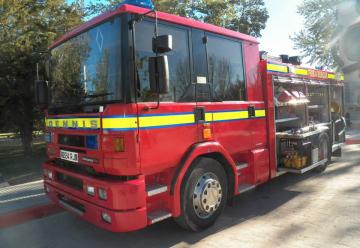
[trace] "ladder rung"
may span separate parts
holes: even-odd
[[[168,189],[169,188],[165,185],[155,184],[153,185],[148,185],[146,188],[148,198],[149,197],[166,192]]]
[[[257,186],[249,184],[248,184],[243,184],[239,186],[239,193],[243,193],[253,189]]]
[[[148,214],[148,218],[151,224],[153,224],[161,221],[171,217],[172,215],[171,213],[164,210],[157,210],[159,211],[152,212]]]
[[[238,171],[240,170],[248,167],[248,163],[238,163],[237,162],[236,167]]]

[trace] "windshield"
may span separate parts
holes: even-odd
[[[120,16],[110,21],[106,22],[63,43],[59,46],[53,49],[51,53],[51,84],[50,88],[51,102],[52,106],[65,105],[90,104],[99,102],[119,100],[122,100],[121,73],[121,35]]]

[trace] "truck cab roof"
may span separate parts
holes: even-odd
[[[202,30],[226,36],[248,42],[257,44],[259,43],[255,37],[221,27],[210,24],[204,23],[196,20],[175,15],[157,11],[156,13],[159,20],[166,21],[172,23]],[[123,13],[138,14],[140,15],[148,13],[147,16],[154,17],[154,13],[149,13],[149,9],[139,7],[127,4],[124,4],[113,10],[102,14],[86,22],[67,33],[55,41],[49,48],[51,49],[87,30],[115,16]]]

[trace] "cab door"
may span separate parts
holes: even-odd
[[[245,72],[244,47],[242,41],[198,30],[192,30],[192,36],[193,62],[194,72],[193,76],[196,80],[197,85],[196,89],[197,107],[198,111],[203,112],[203,119],[197,122],[201,124],[202,121],[210,124],[213,131],[213,138],[221,144],[232,157],[236,164],[240,164],[245,162],[249,164],[249,177],[243,180],[253,183],[258,181],[262,181],[265,176],[263,172],[267,173],[263,167],[267,166],[267,150],[262,149],[265,145],[265,122],[264,103],[258,99],[248,95],[248,91],[247,86],[255,87],[259,87],[258,94],[262,95],[262,89],[261,84],[257,85],[257,78],[248,78]],[[256,158],[261,158],[262,163],[255,164]]]
[[[212,128],[215,139],[223,145],[228,152],[232,155],[235,161],[239,160],[238,156],[242,152],[246,152],[252,148],[252,144],[250,126],[251,121],[248,112],[251,107],[250,103],[246,101],[245,82],[242,53],[242,46],[241,42],[199,30],[192,30],[192,38],[194,77],[197,83],[196,87],[197,109],[203,109],[205,114],[203,121],[211,123]]]
[[[138,82],[137,102],[138,108],[138,130],[139,154],[142,173],[148,175],[163,172],[168,168],[177,166],[185,153],[193,144],[197,142],[198,133],[194,118],[194,110],[196,106],[191,84],[190,47],[189,48],[190,29],[165,22],[159,22],[158,27],[159,35],[173,35],[173,50],[165,55],[168,56],[170,80],[170,89],[168,93],[160,96],[160,105],[157,104],[158,96],[150,92],[150,88],[148,67],[148,61],[149,57],[156,56],[152,50],[152,42],[154,26],[153,20],[146,19],[141,22],[137,23],[135,28],[136,34],[136,59]]]

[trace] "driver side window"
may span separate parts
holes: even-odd
[[[159,23],[158,27],[159,31],[159,35],[173,35],[173,49],[171,52],[164,54],[168,56],[170,83],[169,93],[161,96],[161,102],[174,102],[178,101],[191,85],[189,39],[189,30],[170,25]],[[136,62],[138,77],[138,102],[152,102],[157,101],[157,94],[150,93],[150,87],[148,66],[148,57],[156,56],[152,50],[152,41],[154,30],[154,23],[146,20],[136,24]]]

